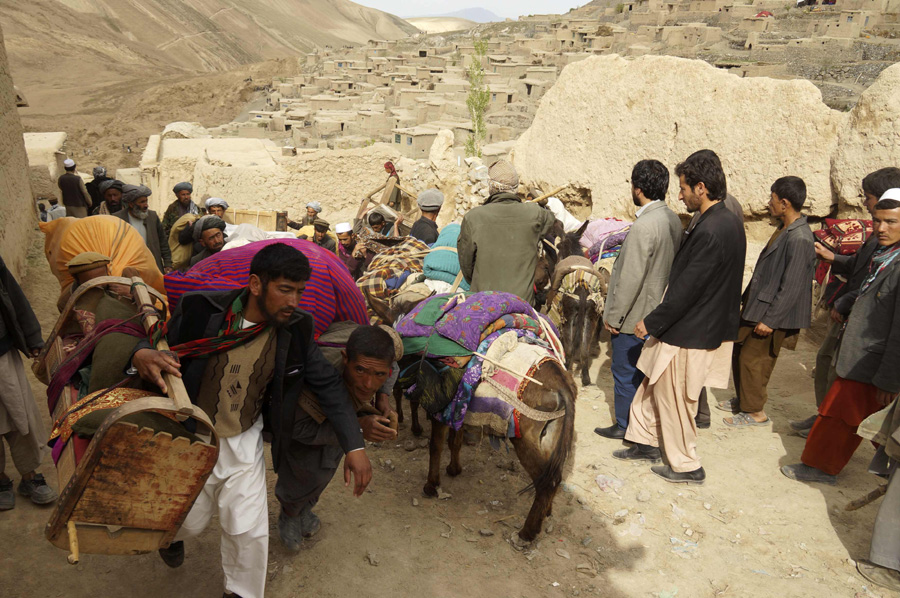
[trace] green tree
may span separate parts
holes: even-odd
[[[484,117],[490,101],[491,93],[485,82],[485,76],[484,65],[486,58],[488,46],[487,41],[482,39],[474,39],[475,52],[467,73],[470,87],[466,102],[472,123],[472,130],[465,144],[466,155],[470,157],[476,156],[481,158],[483,142],[486,138],[486,128]]]

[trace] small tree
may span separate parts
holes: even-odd
[[[472,131],[465,144],[466,155],[470,157],[476,156],[481,158],[483,142],[486,138],[486,127],[484,118],[490,99],[491,94],[490,90],[485,84],[484,62],[486,58],[488,45],[486,40],[474,39],[475,52],[467,72],[470,87],[466,103],[472,123]]]

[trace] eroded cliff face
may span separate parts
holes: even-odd
[[[3,33],[0,29],[0,255],[14,276],[21,280],[26,271],[26,256],[37,225],[37,217],[32,199],[27,158],[23,138],[23,132],[15,102],[15,95],[3,40]]]
[[[824,105],[820,92],[808,81],[737,77],[701,61],[662,56],[645,56],[630,61],[615,55],[591,58],[565,67],[558,82],[544,96],[532,126],[520,137],[514,151],[514,161],[522,179],[550,189],[568,182],[581,189],[581,197],[590,196],[592,217],[633,217],[629,179],[633,165],[641,159],[658,159],[671,169],[669,205],[683,212],[673,167],[693,152],[705,148],[714,150],[721,158],[728,180],[728,190],[742,203],[747,219],[765,219],[771,183],[783,175],[802,176],[808,187],[807,214],[824,217],[834,210],[837,195],[832,191],[832,160],[856,119]],[[872,170],[883,165],[872,163]],[[896,131],[892,143],[897,146]]]

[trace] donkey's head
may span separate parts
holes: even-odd
[[[564,235],[558,245],[559,253],[559,259],[562,260],[573,255],[584,256],[584,251],[580,245],[580,241],[590,221],[586,221],[575,232],[569,233]]]

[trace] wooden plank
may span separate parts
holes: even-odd
[[[183,516],[189,509],[197,493],[198,480],[203,479],[216,463],[216,448],[204,443],[191,443],[186,437],[175,440],[166,432],[155,433],[151,430],[120,422],[111,427],[103,439],[102,455],[90,474],[90,479],[70,517],[78,522],[146,529],[167,530],[178,527]],[[85,544],[82,551],[91,552]]]
[[[45,536],[56,545],[59,535],[64,533],[68,521],[78,505],[83,493],[91,482],[94,469],[105,455],[106,449],[106,436],[113,427],[128,427],[133,434],[137,426],[118,421],[123,417],[142,411],[172,412],[172,400],[162,397],[149,397],[131,401],[118,408],[106,418],[94,436],[70,481],[65,487],[61,487],[60,497],[54,508],[45,530]],[[192,447],[202,448],[207,452],[208,467],[198,473],[199,477],[183,480],[183,484],[190,484],[192,490],[186,498],[186,504],[191,505],[201,491],[206,479],[214,466],[218,453],[218,438],[210,420],[202,410],[198,410],[195,419],[210,437],[210,443],[193,443]],[[169,542],[187,514],[186,508],[181,514],[176,526],[166,531],[163,539]],[[111,494],[120,494],[131,491],[131,487],[127,480],[124,486],[110,489]],[[159,459],[160,455],[152,453],[142,455],[145,461],[153,461]],[[118,450],[125,454],[132,450],[127,444],[123,449],[121,443]],[[168,471],[162,470],[159,475],[168,476]],[[118,457],[114,454],[109,454],[107,458],[114,459]],[[84,553],[89,551],[83,547]]]
[[[158,530],[151,530],[124,528],[114,531],[104,526],[74,522],[77,532],[80,554],[137,555],[155,551],[164,545],[165,532]],[[52,540],[52,544],[64,550],[69,550],[69,537],[67,527],[62,534]]]

